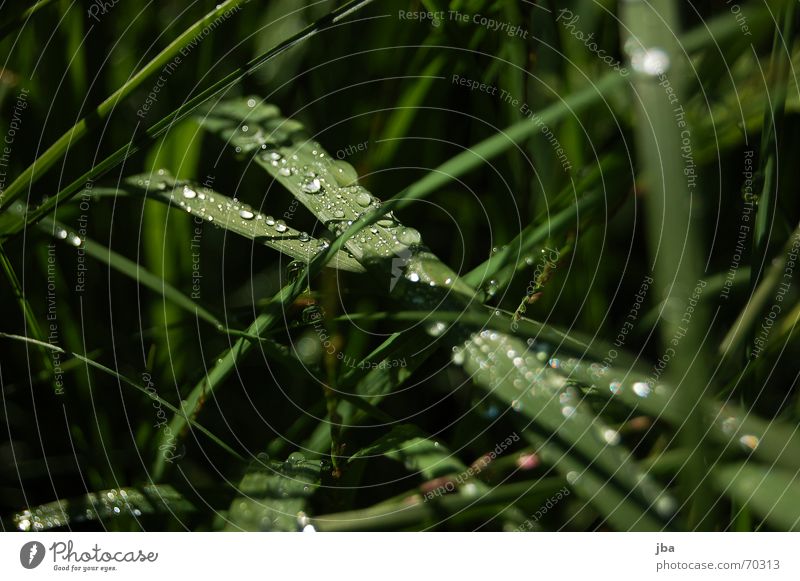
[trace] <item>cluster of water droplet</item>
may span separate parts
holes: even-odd
[[[169,488],[150,486],[140,489],[112,489],[96,493],[89,493],[77,501],[62,500],[19,512],[13,516],[13,521],[17,529],[24,532],[51,530],[89,521],[101,520],[126,515],[136,517],[153,510],[150,498],[157,498],[159,503],[171,509],[179,509],[182,502],[177,493]]]

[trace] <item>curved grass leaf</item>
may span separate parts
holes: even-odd
[[[152,273],[139,264],[105,246],[85,237],[81,238],[66,226],[57,221],[46,218],[39,223],[40,229],[74,247],[79,246],[85,253],[135,281],[145,287],[159,294],[179,307],[205,321],[222,331],[235,332],[229,329],[214,315],[204,307],[161,278]]]
[[[391,212],[381,215],[383,204],[357,182],[357,176],[351,166],[328,155],[319,143],[310,140],[297,122],[275,117],[272,108],[251,97],[224,102],[209,112],[201,122],[238,151],[254,153],[256,162],[267,170],[339,237],[337,244],[345,246],[374,276],[383,278],[389,295],[412,308],[441,308],[465,311],[473,310],[474,291],[423,246],[420,233],[399,223]],[[579,401],[574,389],[534,357],[526,343],[499,331],[472,332],[456,322],[450,328],[440,321],[433,324],[429,332],[459,349],[455,362],[463,365],[475,382],[514,409],[518,409],[544,432],[556,434],[568,444],[567,449],[589,459],[588,469],[598,480],[615,482],[630,493],[631,499],[622,497],[623,508],[617,507],[608,516],[619,528],[638,529],[662,528],[662,519],[671,518],[675,503],[655,481],[635,465],[630,455],[609,439],[610,430]],[[355,233],[354,222],[370,219],[372,226]],[[576,472],[560,461],[557,467],[565,474]],[[327,252],[332,252],[338,247],[335,243]]]
[[[246,204],[194,183],[175,179],[162,169],[155,175],[132,176],[124,181],[129,193],[138,187],[150,198],[169,204],[190,214],[214,226],[237,234],[274,249],[292,258],[306,263],[331,245],[327,240],[314,238],[304,232],[298,231],[285,223]],[[353,257],[339,251],[326,266],[353,272],[364,272],[363,268]]]

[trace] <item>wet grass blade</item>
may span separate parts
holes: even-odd
[[[474,296],[472,289],[423,245],[420,233],[399,223],[383,204],[357,182],[357,176],[350,165],[331,158],[320,144],[308,138],[299,123],[270,116],[257,98],[230,100],[211,110],[203,120],[205,126],[239,151],[254,152],[256,162],[282,184],[324,224],[339,236],[326,253],[345,247],[376,277],[381,277],[390,296],[413,308],[426,308],[431,305],[469,311],[468,303]],[[546,432],[556,434],[583,457],[593,459],[588,471],[600,482],[616,483],[628,491],[637,501],[628,501],[624,495],[607,517],[618,527],[631,530],[661,528],[675,504],[657,483],[637,467],[628,454],[613,439],[612,431],[579,402],[576,392],[534,357],[526,343],[498,331],[472,332],[456,322],[451,328],[438,320],[428,331],[456,349],[454,361],[465,368],[474,381],[514,410],[518,410]],[[599,508],[607,508],[603,495],[591,495]],[[565,468],[568,462],[559,462],[556,467],[566,475],[575,471]],[[358,223],[373,223],[371,228],[358,231]],[[310,269],[324,257],[320,255],[308,265]]]
[[[308,500],[319,485],[323,461],[308,459],[302,454],[296,452],[290,455],[285,462],[274,462],[264,455],[254,460],[238,487],[238,495],[233,501],[227,516],[225,529],[231,531],[302,531],[309,523],[304,511]]]
[[[11,528],[25,532],[42,532],[57,529],[70,529],[88,522],[98,522],[107,527],[110,521],[118,519],[127,519],[132,523],[137,523],[142,518],[154,515],[174,516],[179,515],[187,515],[196,511],[195,507],[169,485],[144,485],[140,487],[127,487],[93,492],[77,498],[59,500],[20,511],[10,518]]]

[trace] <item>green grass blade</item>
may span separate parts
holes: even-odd
[[[177,181],[165,172],[161,171],[154,175],[134,176],[125,180],[128,192],[138,188],[150,198],[166,203],[214,226],[234,233],[276,250],[294,259],[306,263],[329,246],[329,241],[315,238],[290,226],[283,221],[210,189],[188,181]],[[329,267],[352,272],[364,272],[363,267],[352,257],[340,251],[328,263]]]

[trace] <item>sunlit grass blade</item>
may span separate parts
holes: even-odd
[[[274,249],[292,258],[306,263],[317,254],[329,246],[328,240],[315,238],[288,225],[280,218],[276,219],[242,202],[234,200],[209,188],[185,180],[177,181],[163,171],[155,175],[140,175],[126,179],[125,183],[129,191],[138,188],[150,198],[169,204],[213,226],[224,229]],[[345,271],[364,272],[363,267],[349,255],[341,252],[334,256],[328,266]]]

